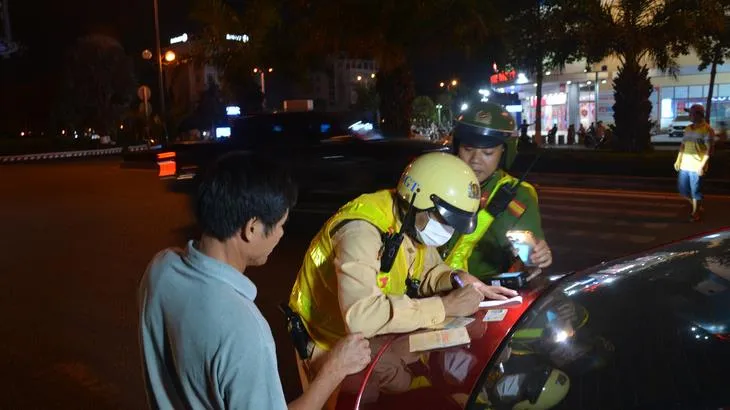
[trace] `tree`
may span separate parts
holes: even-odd
[[[93,128],[102,135],[115,135],[118,126],[133,100],[136,84],[131,60],[125,53],[119,42],[112,38],[101,35],[90,35],[79,39],[68,55],[64,71],[64,80],[62,85],[59,116],[61,120],[77,129],[88,126]]]
[[[436,120],[436,107],[432,99],[427,96],[419,96],[414,99],[412,104],[413,118],[417,127],[427,127]]]
[[[213,78],[208,78],[208,87],[201,95],[195,111],[193,115],[197,122],[201,124],[205,124],[209,130],[214,131],[215,126],[224,122],[226,117],[226,106],[224,103],[222,93],[218,85]]]
[[[685,7],[687,2],[655,0],[617,0],[606,2],[598,0],[576,1],[582,14],[578,19],[581,25],[582,47],[590,62],[599,61],[608,56],[616,56],[620,63],[618,74],[613,83],[615,100],[614,108],[615,132],[615,144],[618,149],[628,151],[641,151],[650,149],[651,110],[652,106],[648,99],[651,91],[647,62],[675,76],[677,72],[676,56],[687,51],[681,40],[686,34],[687,23],[691,21],[692,9]]]
[[[419,58],[442,58],[443,52],[459,48],[468,53],[478,49],[486,43],[484,34],[492,32],[490,26],[502,16],[495,10],[500,6],[491,2],[472,0],[430,0],[415,2],[388,0],[342,0],[335,2],[328,0],[298,0],[296,14],[299,22],[291,34],[301,40],[297,48],[300,53],[309,56],[343,55],[352,58],[371,58],[377,61],[379,68],[376,80],[376,88],[380,97],[380,110],[383,117],[382,132],[387,135],[407,135],[410,125],[412,102],[415,96],[411,64]]]
[[[555,70],[562,71],[566,64],[578,58],[581,52],[577,35],[578,25],[571,22],[568,17],[572,15],[572,2],[568,0],[530,0],[512,2],[513,12],[506,19],[506,24],[502,36],[505,42],[505,57],[509,64],[518,69],[527,71],[528,75],[533,76],[536,88],[535,143],[542,144],[542,89],[545,72]]]
[[[730,29],[727,28],[730,23],[728,16],[730,12],[730,1],[724,0],[700,0],[700,6],[693,22],[693,28],[692,32],[697,33],[692,37],[691,45],[696,51],[700,60],[698,69],[702,71],[711,66],[710,75],[709,90],[706,103],[706,120],[710,121],[713,94],[718,65],[724,65],[725,59],[730,58]]]
[[[277,50],[271,36],[280,25],[280,2],[268,0],[251,0],[245,2],[245,7],[235,7],[222,0],[194,0],[191,15],[192,19],[203,26],[201,37],[194,53],[196,61],[212,64],[220,70],[223,91],[229,99],[234,100],[246,111],[253,111],[262,108],[263,93],[256,83],[253,71],[254,67],[268,68],[271,64],[266,64],[270,50]],[[231,35],[248,35],[248,41],[233,41],[227,37]]]

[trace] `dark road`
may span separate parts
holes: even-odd
[[[195,232],[185,195],[168,193],[153,171],[121,169],[115,160],[93,162],[6,166],[0,168],[0,214],[1,222],[0,285],[4,291],[0,301],[0,370],[3,375],[3,393],[0,397],[0,409],[145,409],[145,401],[136,335],[137,318],[136,293],[138,282],[152,256],[167,246],[182,246]],[[706,222],[688,223],[681,200],[672,193],[626,192],[541,186],[539,192],[547,238],[555,253],[553,272],[573,270],[707,230],[730,224],[730,197],[716,196],[708,198]],[[260,289],[256,301],[270,323],[277,343],[280,370],[288,399],[294,397],[299,389],[290,345],[276,304],[286,300],[307,243],[327,214],[294,212],[284,238],[266,266],[246,272]]]

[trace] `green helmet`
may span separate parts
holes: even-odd
[[[505,145],[505,152],[502,160],[501,167],[508,169],[513,163],[517,153],[518,140],[515,120],[510,113],[498,104],[486,102],[479,102],[469,105],[467,109],[456,118],[456,126],[453,132],[453,149],[458,152],[458,147],[462,144],[478,148],[492,148],[501,145]]]

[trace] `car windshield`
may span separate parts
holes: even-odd
[[[514,327],[480,377],[467,405],[468,409],[580,409],[719,408],[730,405],[727,371],[730,366],[730,230],[671,245],[638,257],[627,258],[567,277],[538,299]]]
[[[260,115],[243,118],[236,122],[233,132],[233,138],[246,144],[274,144],[282,142],[292,144],[308,144],[344,135],[348,135],[347,120],[341,116],[327,113],[309,112],[294,112],[268,115]]]

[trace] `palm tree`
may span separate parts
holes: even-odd
[[[710,67],[710,75],[709,90],[706,102],[706,120],[710,121],[713,94],[718,65],[724,65],[725,59],[730,58],[730,29],[728,25],[730,21],[730,0],[700,0],[700,6],[692,22],[694,36],[690,40],[691,45],[697,53],[700,59],[699,70],[704,70]]]
[[[682,38],[692,13],[689,8],[683,8],[686,2],[657,0],[589,0],[574,3],[581,11],[579,19],[582,29],[583,49],[590,62],[597,62],[608,56],[615,56],[619,61],[618,74],[613,83],[615,100],[614,109],[615,132],[617,149],[629,151],[641,151],[650,149],[651,110],[652,106],[649,100],[652,90],[647,63],[675,76],[678,70],[675,58],[686,51]]]

